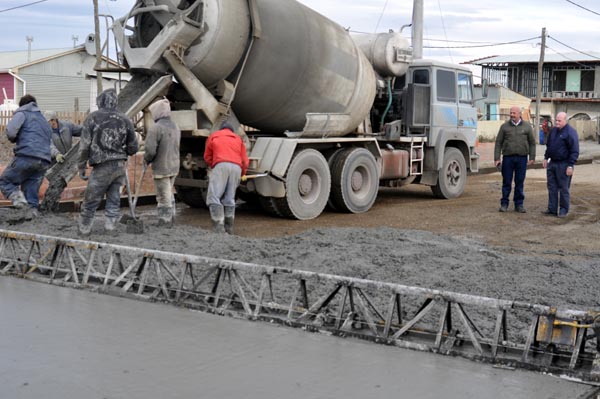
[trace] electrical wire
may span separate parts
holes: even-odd
[[[576,60],[569,57],[558,51],[557,50],[546,45],[546,49],[548,49],[552,51],[556,54],[564,58],[565,59],[574,63],[585,68],[587,70],[593,68],[589,65],[586,65],[581,63]]]
[[[577,49],[564,43],[553,37],[549,35],[547,37],[564,46],[570,49],[579,53],[590,57],[596,60],[600,60],[600,58],[596,56],[590,54]]]
[[[522,43],[533,40],[537,40],[540,39],[540,36],[515,41],[487,44],[468,46],[424,46],[424,48],[436,49],[451,48],[472,48],[491,47],[514,44]]]
[[[600,16],[600,13],[597,12],[587,8],[570,0],[566,0],[567,2],[572,4],[587,11],[596,15]]]
[[[444,36],[447,42],[447,39],[448,41],[444,18],[441,6],[440,0],[438,0],[438,4],[440,15],[442,26],[444,32]],[[454,59],[453,58],[451,50],[450,52],[450,47],[447,47],[449,56],[450,56],[452,63],[454,63]]]
[[[375,29],[375,33],[376,33],[378,29],[383,16],[387,7],[389,0],[386,0],[384,4],[383,8],[376,25]]]
[[[0,13],[9,11],[22,8],[40,3],[47,1],[49,0],[40,0],[34,2],[18,6],[13,7],[6,9],[0,10]]]

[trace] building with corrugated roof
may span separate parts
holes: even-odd
[[[88,111],[96,109],[95,100],[97,93],[96,73],[94,69],[97,57],[86,50],[86,44],[70,49],[58,49],[0,52],[0,104],[3,104],[5,99],[12,100],[16,103],[25,94],[30,94],[36,97],[39,107],[44,110],[69,111]],[[106,73],[103,76],[103,88],[118,87],[128,80],[128,74]],[[117,67],[115,61],[104,59],[111,65]]]

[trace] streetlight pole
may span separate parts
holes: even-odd
[[[94,12],[95,40],[94,38],[95,43],[96,63],[96,69],[100,68],[102,57],[100,43],[100,34],[98,4],[98,0],[93,0]],[[97,70],[97,96],[103,91],[102,86],[102,72]]]

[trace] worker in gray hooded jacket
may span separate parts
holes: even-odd
[[[173,188],[176,177],[179,171],[180,161],[180,152],[179,154],[181,132],[175,123],[170,119],[171,111],[168,99],[161,99],[150,106],[149,109],[155,124],[149,128],[147,134],[145,142],[145,152],[144,159],[147,164],[151,164],[153,172],[156,192],[157,210],[160,225],[165,225],[169,226],[172,224],[175,211],[174,205]]]
[[[138,151],[138,144],[133,123],[127,116],[117,111],[117,95],[115,89],[109,89],[102,92],[97,98],[98,110],[89,114],[83,124],[80,146],[79,174],[82,179],[87,180],[86,171],[86,163],[93,167],[84,196],[79,221],[79,231],[84,237],[90,234],[95,213],[103,198],[106,193],[105,216],[105,230],[110,231],[114,230],[120,215],[120,190],[125,181],[125,169],[128,156],[133,155]]]
[[[48,121],[52,130],[52,141],[58,152],[57,154],[53,154],[53,158],[59,163],[62,163],[63,157],[71,148],[73,144],[73,137],[80,137],[82,130],[82,126],[73,123],[65,120],[59,120],[56,111],[46,111],[44,115]]]

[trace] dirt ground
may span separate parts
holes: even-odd
[[[600,309],[600,246],[597,238],[600,234],[600,164],[577,165],[572,190],[572,211],[565,220],[541,215],[547,200],[544,169],[533,169],[528,172],[525,188],[527,213],[499,213],[500,173],[472,175],[469,179],[465,194],[456,200],[435,200],[428,187],[420,186],[382,190],[374,207],[368,213],[356,215],[326,212],[314,221],[294,221],[271,217],[257,210],[241,206],[236,215],[236,236],[216,235],[210,232],[210,222],[207,210],[179,206],[176,227],[169,229],[157,227],[153,206],[139,208],[146,231],[144,235],[127,234],[124,225],[120,225],[117,234],[104,234],[102,212],[98,213],[90,240],[147,248],[329,273],[526,302],[580,309]],[[43,215],[37,220],[12,225],[7,222],[12,209],[0,209],[0,228],[56,236],[79,238],[76,227],[76,214]]]

